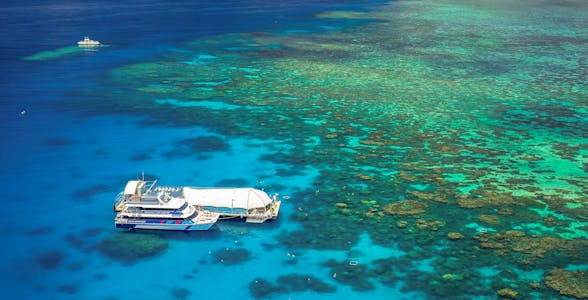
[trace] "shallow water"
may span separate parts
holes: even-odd
[[[85,299],[199,299],[204,297],[294,299],[404,299],[493,299],[500,295],[526,299],[587,297],[588,207],[588,109],[586,4],[581,1],[442,1],[351,2],[317,1],[266,3],[254,1],[97,3],[89,1],[65,5],[39,1],[27,6],[17,3],[1,4],[0,12],[8,16],[0,22],[2,81],[0,104],[2,115],[1,179],[4,189],[2,269],[0,294],[10,298]],[[209,232],[133,234],[114,230],[111,203],[124,184],[141,172],[158,177],[163,185],[248,185],[279,193],[284,199],[279,220],[261,225],[235,221],[219,222]],[[71,51],[71,45],[86,34],[107,45],[90,51]]]

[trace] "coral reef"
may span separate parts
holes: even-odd
[[[97,249],[104,256],[119,261],[126,264],[132,264],[145,258],[158,255],[167,250],[168,246],[167,241],[157,234],[152,234],[131,232],[129,233],[116,233],[114,236],[106,237],[98,244]]]
[[[478,217],[478,218],[481,222],[489,224],[498,224],[499,222],[499,217],[495,215],[483,214]]]
[[[291,274],[287,275],[278,277],[277,282],[280,286],[286,287],[292,292],[300,292],[308,290],[319,293],[330,293],[335,291],[337,289],[335,287],[326,283],[315,277],[310,275],[300,274]]]
[[[357,242],[361,228],[360,226],[349,226],[348,222],[342,223],[338,215],[334,215],[327,211],[321,211],[310,213],[300,212],[294,215],[293,219],[302,222],[304,230],[298,231],[294,231],[286,235],[280,235],[276,237],[285,247],[292,249],[303,248],[326,249],[346,249]],[[324,226],[325,223],[331,224],[331,226]],[[297,198],[297,195],[292,198]]]
[[[516,299],[518,296],[518,292],[513,290],[509,288],[503,288],[497,291],[498,296],[505,298],[512,299]]]
[[[460,240],[464,238],[464,235],[458,232],[449,232],[447,235],[448,239],[453,240]]]
[[[479,248],[492,250],[497,254],[512,260],[522,268],[528,268],[537,263],[545,262],[547,258],[551,258],[556,255],[561,258],[565,257],[565,262],[569,263],[576,262],[580,263],[587,254],[588,241],[579,239],[575,240],[565,239],[548,236],[528,236],[522,231],[511,230],[501,233],[481,233],[474,236],[474,239],[479,242]]]
[[[401,220],[397,222],[396,225],[399,228],[405,228],[407,227],[409,223],[408,222],[404,220]]]
[[[265,298],[275,293],[286,293],[287,289],[283,287],[273,285],[272,283],[262,278],[257,278],[251,281],[249,285],[249,289],[252,295],[257,299]]]
[[[78,293],[81,288],[81,286],[80,285],[70,284],[66,284],[58,287],[58,291],[62,293],[72,295]]]
[[[562,269],[555,268],[545,275],[544,281],[547,286],[557,291],[562,295],[570,296],[575,297],[580,299],[584,299],[588,298],[588,274],[584,272],[580,271],[569,271]]]
[[[369,279],[369,273],[366,265],[354,263],[351,263],[348,261],[339,262],[331,259],[322,264],[330,268],[330,274],[333,274],[333,279],[342,284],[351,286],[352,289],[358,291],[365,291],[374,289],[374,285]]]
[[[431,220],[417,219],[415,222],[415,227],[416,227],[421,230],[436,231],[437,231],[442,227],[445,225],[443,221],[437,220]]]
[[[91,186],[77,191],[72,194],[72,199],[76,201],[91,201],[96,195],[112,191],[112,187],[110,187],[104,184],[96,184],[98,185]]]
[[[182,288],[173,288],[171,291],[172,296],[176,299],[178,299],[182,300],[188,298],[190,294],[190,292],[188,289]]]
[[[428,207],[428,205],[415,200],[402,200],[396,202],[385,205],[383,209],[386,213],[394,215],[412,215],[421,214],[425,212]]]
[[[176,142],[174,148],[170,151],[164,152],[163,154],[166,158],[171,159],[181,157],[203,157],[208,154],[212,152],[226,151],[230,150],[230,145],[226,143],[223,139],[217,136],[200,136],[202,137],[190,138],[184,139]]]
[[[251,253],[246,249],[241,248],[235,249],[227,248],[223,248],[213,252],[213,262],[214,262],[228,266],[242,263],[247,261],[251,259]]]
[[[257,299],[267,297],[273,294],[290,294],[298,292],[311,291],[317,293],[330,293],[335,292],[336,288],[311,275],[305,274],[290,274],[278,277],[276,286],[267,280],[261,278],[257,278],[250,283],[249,287],[252,295]]]
[[[58,251],[49,251],[40,255],[35,259],[38,264],[44,269],[54,269],[58,267],[61,263],[63,261],[64,255],[62,252]]]

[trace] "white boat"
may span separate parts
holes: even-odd
[[[127,183],[123,192],[118,195],[114,208],[116,212],[115,224],[116,228],[137,229],[178,230],[186,231],[201,230],[208,230],[211,226],[215,224],[219,217],[218,213],[207,211],[190,204],[184,199],[180,197],[176,197],[172,191],[162,190],[156,192],[152,189],[157,181],[133,180]]]
[[[100,41],[92,40],[90,38],[86,36],[83,40],[77,42],[78,46],[90,47],[97,46],[101,45]]]

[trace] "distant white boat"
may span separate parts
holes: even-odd
[[[90,47],[97,46],[101,45],[100,41],[92,40],[90,38],[86,36],[82,41],[79,41],[77,42],[78,46]]]

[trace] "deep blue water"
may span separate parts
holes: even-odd
[[[80,103],[102,100],[96,95],[121,92],[103,81],[109,70],[126,64],[149,60],[175,48],[185,40],[214,34],[268,30],[279,26],[296,29],[311,21],[310,17],[318,12],[335,9],[364,9],[363,4],[343,1],[147,1],[107,1],[3,1],[0,5],[0,110],[1,117],[0,178],[3,196],[0,218],[2,241],[0,253],[0,298],[8,299],[173,299],[173,289],[182,288],[190,291],[189,300],[215,297],[247,299],[252,297],[247,286],[256,277],[273,278],[296,270],[325,277],[324,270],[316,269],[316,263],[330,257],[343,258],[345,253],[334,251],[311,252],[302,266],[282,267],[291,254],[280,251],[267,251],[261,245],[275,243],[274,236],[293,226],[285,221],[295,208],[285,202],[279,222],[252,226],[233,222],[218,224],[211,232],[165,235],[170,247],[163,255],[126,265],[103,256],[94,248],[103,238],[117,234],[113,226],[112,201],[125,182],[143,171],[159,176],[164,185],[211,185],[236,179],[245,180],[247,184],[272,190],[259,179],[272,177],[280,167],[259,159],[270,148],[269,141],[230,139],[231,152],[216,153],[210,158],[169,160],[153,153],[171,149],[172,142],[209,133],[205,128],[172,128],[142,125],[141,118],[128,113],[120,114],[115,111],[96,118],[91,105],[86,109]],[[72,45],[86,34],[109,45],[94,52],[80,53],[43,61],[27,61],[22,59],[39,52],[58,49]],[[253,260],[231,267],[209,263],[211,251],[237,246],[251,250]],[[397,291],[384,287],[364,294],[352,291],[349,287],[342,286],[330,297],[342,299],[362,295],[368,298],[391,299]],[[310,169],[303,175],[290,177],[279,192],[285,195],[309,186],[315,173]],[[277,295],[284,298],[315,299],[313,292],[302,292],[294,295]],[[373,248],[373,258],[389,256],[388,249]],[[371,243],[366,237],[358,247],[367,247]],[[78,103],[74,108],[63,103]]]

